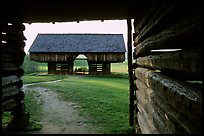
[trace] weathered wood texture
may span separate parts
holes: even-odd
[[[30,53],[30,60],[35,61],[43,62],[52,61],[74,61],[79,54],[77,53]],[[123,53],[84,53],[84,54],[87,58],[88,61],[106,61],[117,62],[121,62],[125,60],[125,54]],[[81,52],[80,54],[82,54]]]
[[[161,70],[162,72],[170,75],[174,75],[176,77],[187,80],[201,80],[202,78],[202,49],[192,48],[184,50],[167,52],[161,52],[153,53],[150,55],[143,57],[138,57],[136,60],[136,64],[139,66],[148,68],[153,69]]]
[[[134,26],[135,33],[133,34],[134,48],[133,58],[135,59],[135,85],[137,86],[136,97],[137,104],[136,111],[139,110],[137,119],[143,133],[154,133],[156,132],[164,134],[169,133],[202,133],[202,83],[191,83],[187,81],[202,81],[202,47],[203,43],[202,39],[202,9],[198,2],[183,2],[173,1],[171,2],[161,1],[154,3],[149,3],[143,12],[135,13]],[[177,49],[177,51],[169,50],[169,51],[161,49]]]
[[[139,67],[135,69],[135,74],[138,79],[135,82],[139,90],[136,94],[137,99],[139,104],[142,104],[137,106],[140,110],[145,110],[147,114],[146,117],[151,116],[153,111],[154,119],[153,123],[159,133],[200,133],[202,124],[201,122],[202,118],[202,86],[199,84],[190,84],[183,81],[172,78],[164,75],[159,72],[155,72],[155,71],[144,68]],[[168,118],[169,118],[170,122],[164,118],[166,113]],[[160,105],[163,104],[163,109],[157,107]],[[179,126],[180,131],[176,129],[176,126]],[[164,107],[168,107],[168,111],[165,110]],[[156,107],[158,109],[155,109],[155,103],[157,102]],[[158,105],[158,99],[160,99],[160,103]],[[185,122],[182,120],[189,120]],[[165,126],[161,127],[161,125],[162,124]],[[152,133],[151,129],[148,130]],[[151,103],[154,106],[150,106]],[[166,131],[165,128],[169,128]],[[160,109],[161,111],[157,113]],[[162,122],[163,119],[163,124]],[[144,126],[139,126],[142,127]]]
[[[202,9],[196,6],[192,5],[192,7],[186,7],[178,4],[163,4],[161,8],[158,8],[158,11],[154,11],[156,12],[148,22],[138,34],[134,40],[135,50],[135,56],[143,56],[148,54],[154,49],[172,49],[185,48],[193,45],[194,43],[194,46],[203,46],[200,42],[202,38],[202,11],[201,13]]]
[[[26,40],[26,39],[23,34],[23,30],[25,30],[25,26],[21,23],[12,23],[12,25],[8,25],[8,23],[3,23],[2,30],[2,44],[1,49],[2,59],[2,112],[7,111],[11,111],[17,106],[21,103],[24,98],[24,94],[22,90],[21,89],[23,85],[23,81],[21,80],[21,76],[23,76],[24,72],[22,66],[22,65],[24,61],[25,54],[24,49],[25,44],[24,40]]]
[[[96,75],[94,74],[98,75],[97,74],[103,75],[101,74],[110,74],[111,73],[110,70],[111,66],[109,62],[102,63],[88,62],[89,66],[89,74],[91,74]]]

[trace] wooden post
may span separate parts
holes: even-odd
[[[134,106],[134,81],[133,74],[132,53],[133,55],[132,50],[132,34],[131,19],[127,19],[128,35],[127,45],[128,49],[128,64],[129,80],[129,124],[132,128],[134,125],[134,109],[135,111]]]
[[[56,71],[56,63],[54,62],[48,62],[48,74],[54,74]]]

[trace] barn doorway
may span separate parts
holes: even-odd
[[[85,55],[81,54],[79,54],[76,58],[74,62],[73,70],[75,74],[78,74],[76,75],[81,74],[85,75],[89,74],[89,67],[88,63],[87,58]]]

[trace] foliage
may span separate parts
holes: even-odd
[[[30,61],[29,55],[26,55],[24,59],[23,67],[25,74],[27,74],[35,72],[39,69],[37,69],[38,67],[38,63],[34,61]]]
[[[11,112],[3,112],[2,115],[2,128],[5,128],[12,117],[13,116],[9,113]]]

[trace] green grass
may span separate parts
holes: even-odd
[[[59,93],[61,98],[67,101],[72,101],[80,106],[81,115],[85,116],[90,117],[90,121],[94,127],[95,126],[101,127],[100,133],[107,134],[113,134],[128,133],[129,129],[128,118],[128,79],[114,76],[115,77],[107,76],[85,76],[82,78],[69,78],[55,84],[43,85],[42,86],[55,90]]]
[[[62,79],[67,78],[67,75],[49,75],[45,73],[46,74],[38,73],[34,73],[30,74],[26,74],[22,77],[23,81],[24,84],[35,83],[42,82],[51,81],[58,80]]]
[[[111,63],[111,72],[118,73],[128,73],[128,63],[129,62],[125,61],[121,63]]]
[[[30,90],[25,92],[25,97],[24,101],[26,110],[27,111],[31,114],[30,116],[31,120],[37,121],[41,121],[42,117],[42,109],[43,111],[42,106],[43,102],[41,98],[39,93],[35,91],[34,93],[34,91],[31,87]]]

